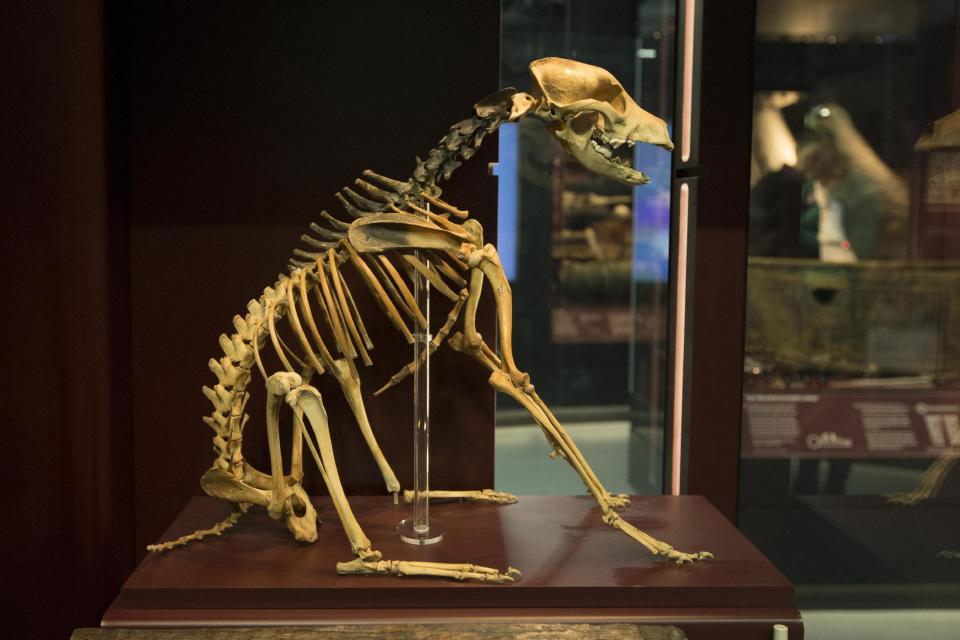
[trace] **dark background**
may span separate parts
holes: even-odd
[[[230,318],[277,278],[306,224],[366,167],[403,180],[452,123],[470,115],[473,103],[498,88],[499,20],[498,3],[158,3],[33,3],[18,0],[0,7],[4,88],[0,92],[3,190],[6,382],[3,480],[11,498],[3,528],[5,633],[28,632],[34,637],[66,637],[76,626],[93,626],[135,563],[199,486],[199,477],[212,462],[211,432],[200,419],[210,408],[199,388],[213,379],[205,363],[219,352],[217,336],[231,330]],[[435,374],[453,392],[434,398],[434,425],[434,486],[493,486],[493,395],[479,366],[447,350],[435,359]],[[383,492],[382,482],[335,387],[321,380],[348,492]],[[410,386],[368,401],[369,416],[403,485],[410,487]],[[460,170],[445,195],[482,222],[489,238],[495,237],[495,183],[485,165],[496,158],[492,140],[477,158]],[[393,331],[374,326],[374,369],[361,372],[369,394],[408,360],[410,348]],[[249,456],[263,462],[262,395],[250,401]],[[485,308],[480,331],[493,336],[490,309]]]
[[[217,335],[231,331],[230,319],[277,278],[307,225],[325,207],[337,212],[333,194],[368,169],[403,180],[410,176],[416,155],[424,156],[451,124],[471,115],[473,103],[498,88],[498,11],[428,4],[416,12],[393,5],[360,12],[313,3],[267,3],[238,7],[159,3],[129,13],[128,59],[116,61],[128,71],[128,141],[133,405],[137,549],[153,541],[197,488],[199,476],[211,463],[211,432],[198,418],[211,410],[198,389],[213,379],[205,363],[219,352]],[[444,383],[444,394],[433,394],[433,445],[444,454],[433,456],[433,486],[459,488],[493,486],[493,393],[480,366],[444,348],[434,360],[432,374]],[[314,381],[327,405],[344,483],[350,493],[384,493],[383,482],[336,384],[325,378]],[[368,415],[403,486],[411,488],[412,407],[409,381],[378,398],[367,398]],[[486,163],[495,159],[495,140],[457,175],[445,195],[478,218],[489,237],[495,237],[496,179],[487,176]],[[366,392],[374,391],[412,358],[412,350],[371,303],[366,314],[375,343],[373,368],[360,370]],[[254,382],[244,449],[259,470],[269,468],[263,431],[263,396]],[[450,305],[438,299],[434,316],[441,321]],[[356,298],[371,302],[363,284],[353,287]],[[323,491],[317,473],[310,473],[312,492]],[[472,180],[471,191],[454,188]]]

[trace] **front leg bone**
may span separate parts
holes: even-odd
[[[476,268],[472,268],[470,272],[469,290],[469,294],[464,315],[464,347],[471,350],[475,350],[479,349],[482,342],[482,338],[476,328],[476,316],[484,280],[484,275],[482,271]]]
[[[629,507],[629,498],[624,494],[610,494],[603,486],[572,439],[539,396],[530,382],[529,375],[519,370],[514,361],[512,349],[512,293],[495,248],[487,244],[482,250],[475,249],[467,253],[469,264],[472,268],[470,284],[470,295],[465,315],[464,334],[453,348],[465,350],[473,357],[507,373],[513,386],[524,394],[536,408],[528,409],[533,416],[535,412],[552,425],[552,430],[543,430],[553,450],[552,457],[559,455],[567,459],[582,476],[590,492],[600,496],[604,504],[617,509]],[[475,329],[475,315],[484,277],[490,280],[494,291],[499,327],[501,357],[497,357]],[[578,464],[568,458],[572,454]],[[526,400],[520,400],[522,405],[527,406]]]
[[[603,486],[570,437],[562,427],[558,430],[541,407],[532,397],[516,387],[509,376],[502,370],[492,370],[489,382],[495,389],[512,397],[520,403],[530,414],[541,428],[553,448],[561,453],[563,457],[580,476],[589,492],[594,495],[604,512],[623,506],[621,500],[611,499],[611,495]]]
[[[569,435],[559,424],[535,393],[526,393],[515,386],[507,373],[500,369],[494,361],[484,355],[482,350],[463,349],[491,371],[489,382],[495,389],[512,397],[526,409],[542,429],[551,445],[558,449],[581,478],[589,491],[595,498],[603,514],[604,522],[621,531],[647,548],[652,554],[661,555],[680,563],[711,558],[712,554],[706,551],[690,553],[682,552],[638,529],[624,520],[615,510],[626,501],[610,495],[596,477]],[[450,346],[456,350],[464,346],[464,337],[458,333],[450,341]]]
[[[527,390],[530,385],[530,377],[527,373],[520,371],[515,362],[512,347],[512,292],[507,278],[504,272],[495,247],[491,244],[487,244],[481,249],[472,253],[468,257],[468,264],[473,267],[478,268],[490,282],[493,290],[496,304],[499,334],[499,343],[503,369],[509,374],[514,385],[521,389]]]
[[[565,442],[567,446],[579,459],[583,467],[603,493],[606,501],[613,509],[623,509],[630,505],[629,495],[623,494],[611,494],[604,487],[589,465],[570,434],[561,425],[548,406],[540,397],[531,384],[528,394],[546,418],[553,426],[555,431]],[[554,451],[565,457],[564,449],[555,447]]]
[[[427,350],[422,351],[419,359],[406,365],[384,385],[373,394],[377,396],[410,376],[424,364],[429,352],[430,356],[437,350],[452,328],[469,296],[468,291],[465,289],[460,291],[457,302],[451,310],[444,324],[433,337]]]
[[[611,511],[605,514],[603,518],[604,522],[621,531],[647,548],[652,554],[663,556],[679,564],[713,558],[713,554],[707,551],[702,551],[690,553],[678,551],[668,544],[653,537],[632,525],[616,513]]]

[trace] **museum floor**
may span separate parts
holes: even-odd
[[[842,610],[820,609],[801,609],[805,628],[805,637],[809,640],[900,640],[938,640],[960,637],[960,609],[912,609],[852,609]],[[582,482],[562,462],[547,457],[549,450],[538,427],[531,425],[499,427],[496,432],[496,488],[518,494],[537,495],[579,494],[583,492]],[[610,420],[599,422],[566,423],[567,428],[600,477],[612,491],[639,494],[652,492],[656,485],[656,474],[635,474],[631,483],[629,457],[629,423],[624,420]],[[869,465],[857,465],[851,473],[849,488],[854,492],[858,486],[878,486],[896,480],[882,477],[883,471]],[[640,458],[657,460],[650,450],[650,443],[657,445],[656,438],[635,438],[633,444],[646,442],[647,451],[639,451]]]

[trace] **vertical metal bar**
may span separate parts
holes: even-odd
[[[670,489],[671,495],[679,495],[681,491],[681,478],[684,408],[684,390],[687,278],[687,261],[689,206],[690,196],[688,183],[680,186],[679,200],[677,209],[678,221],[677,225],[676,290],[674,334],[673,389],[672,411],[671,464]]]
[[[691,185],[685,181],[674,193],[678,199],[672,213],[677,218],[673,222],[672,261],[671,330],[672,346],[669,350],[671,373],[669,383],[672,394],[667,400],[668,414],[665,426],[669,431],[665,436],[665,479],[671,495],[678,495],[685,489],[684,466],[684,444],[689,436],[685,432],[687,391],[686,384],[687,362],[689,355],[687,347],[688,321],[688,275],[691,269],[692,254],[690,247]],[[675,168],[696,174],[697,155],[695,149],[697,76],[698,0],[683,0],[680,6],[683,13],[679,16],[682,26],[678,44],[680,69],[677,128],[679,163]]]
[[[431,339],[429,333],[430,305],[429,296],[430,284],[420,272],[416,271],[414,281],[414,296],[419,310],[428,321],[427,326],[414,334],[414,362],[420,362],[421,357],[425,359],[422,365],[415,368],[414,376],[414,531],[418,534],[425,534],[429,529],[429,438],[430,423],[429,408],[430,403],[429,392],[429,370],[430,362],[429,343]],[[418,249],[414,254],[417,259],[428,264]]]
[[[684,0],[683,58],[681,105],[681,160],[686,163],[690,160],[692,148],[693,110],[694,51],[696,16],[696,0]]]
[[[729,519],[735,520],[738,488],[740,417],[742,407],[744,304],[753,87],[752,76],[755,35],[756,2],[733,3],[710,0],[685,1],[684,8],[694,5],[693,32],[683,34],[693,42],[691,117],[689,163],[681,162],[674,176],[682,183],[689,183],[686,296],[681,467],[681,491],[703,495]],[[691,23],[691,15],[684,15],[684,24]]]
[[[443,527],[429,517],[430,423],[430,315],[430,282],[419,270],[412,269],[413,287],[413,296],[416,309],[425,320],[424,326],[415,326],[413,346],[413,363],[422,363],[414,369],[413,380],[414,438],[414,461],[413,517],[403,520],[398,527],[401,540],[410,544],[425,545],[439,542],[443,536]],[[415,249],[413,254],[417,260],[431,268],[427,254]]]

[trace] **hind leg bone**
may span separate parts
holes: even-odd
[[[495,569],[471,564],[461,564],[409,561],[384,560],[381,553],[373,548],[352,511],[341,483],[333,452],[326,412],[316,388],[306,385],[294,387],[291,383],[296,381],[289,377],[277,381],[288,385],[286,399],[297,415],[304,417],[313,431],[316,443],[308,436],[305,441],[321,473],[352,549],[356,557],[352,561],[338,563],[337,571],[342,574],[380,574],[402,576],[444,577],[453,579],[501,582],[512,582],[519,573],[516,569],[509,568],[503,573]]]
[[[287,392],[293,386],[298,386],[303,381],[297,373],[280,372],[271,376],[267,381],[267,434],[271,465],[272,486],[266,507],[271,519],[284,519],[288,529],[292,532],[297,540],[312,542],[317,539],[317,517],[316,512],[308,496],[297,478],[290,477],[295,481],[290,485],[283,473],[281,447],[279,435],[279,413]],[[303,426],[299,416],[295,416],[295,435],[298,430],[302,433]]]

